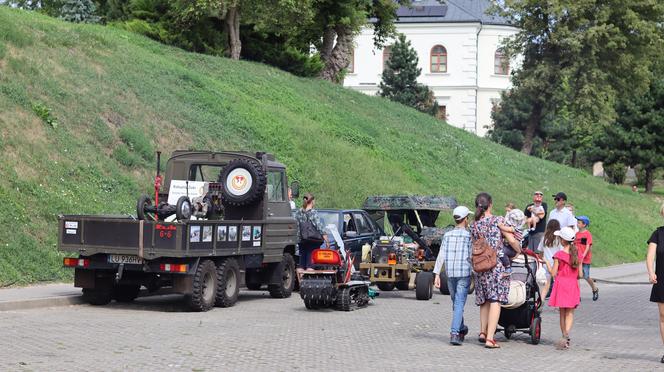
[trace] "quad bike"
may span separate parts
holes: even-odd
[[[305,271],[300,282],[300,296],[304,301],[306,308],[310,310],[335,306],[336,310],[350,311],[367,306],[370,299],[374,298],[377,294],[369,288],[370,282],[357,273],[352,273],[352,259],[342,260],[338,251],[327,249],[316,249],[312,253],[313,270]]]

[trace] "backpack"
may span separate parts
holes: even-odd
[[[306,219],[300,223],[299,227],[300,229],[301,241],[304,243],[314,244],[321,245],[324,241],[322,234],[319,231],[316,225],[310,220],[309,216],[306,212],[302,211]]]
[[[475,231],[478,237],[472,244],[472,253],[471,260],[473,271],[480,273],[492,270],[497,264],[497,257],[496,250],[493,249],[484,237],[479,234],[479,230],[477,230],[477,223],[474,224]]]

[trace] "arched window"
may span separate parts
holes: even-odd
[[[509,60],[505,54],[502,49],[497,49],[495,53],[494,60],[494,73],[497,75],[509,75]]]
[[[386,70],[387,68],[387,63],[389,60],[391,56],[391,46],[386,46],[383,50],[383,70]]]
[[[350,61],[348,66],[347,67],[347,72],[350,73],[354,73],[354,49],[351,49],[350,52]]]
[[[441,45],[436,45],[431,49],[430,60],[430,71],[433,73],[443,73],[447,72],[447,52],[445,47]]]

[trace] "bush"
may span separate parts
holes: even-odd
[[[99,17],[95,15],[96,7],[92,0],[64,0],[60,12],[60,19],[71,22],[80,23],[99,23]]]
[[[144,159],[149,160],[153,158],[154,154],[154,149],[150,140],[146,138],[142,130],[136,127],[127,126],[123,126],[120,130],[119,134],[122,141],[126,144],[129,149]]]
[[[607,180],[608,181],[615,184],[623,184],[625,180],[626,172],[626,166],[621,163],[615,163],[613,164],[605,164],[604,169]]]
[[[113,157],[124,166],[131,168],[138,166],[141,162],[141,159],[129,150],[128,145],[122,144],[114,149],[113,153]]]

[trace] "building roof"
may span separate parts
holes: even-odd
[[[396,23],[479,23],[491,25],[498,25],[511,26],[505,18],[487,14],[486,11],[491,5],[490,0],[446,0],[442,1],[434,0],[413,0],[411,7],[400,7],[397,12],[398,19]]]

